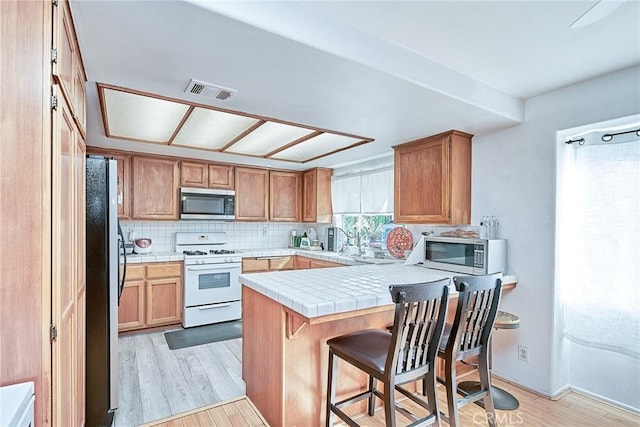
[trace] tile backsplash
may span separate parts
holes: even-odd
[[[291,231],[295,229],[299,236],[310,227],[314,228],[320,241],[327,245],[327,229],[331,224],[297,223],[252,222],[191,221],[132,221],[122,220],[121,226],[126,239],[146,237],[152,239],[154,252],[175,251],[175,232],[226,232],[227,243],[223,248],[239,250],[244,249],[283,248],[288,247]]]
[[[327,229],[332,224],[298,223],[249,222],[193,221],[133,221],[123,220],[121,224],[126,239],[147,237],[152,239],[154,252],[175,251],[175,232],[226,232],[227,243],[223,248],[236,250],[247,249],[286,248],[289,244],[289,238],[293,229],[300,235],[310,227],[314,228],[320,241],[327,245]],[[463,226],[405,225],[412,232],[414,244],[420,239],[422,231],[437,235],[441,232],[459,228],[470,229],[475,227]]]

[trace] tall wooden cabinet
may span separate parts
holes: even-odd
[[[394,193],[394,221],[400,223],[470,224],[471,192],[471,143],[472,135],[453,130],[447,132],[395,146],[394,168],[395,172]]]
[[[0,89],[6,108],[2,116],[0,154],[2,165],[0,172],[0,203],[2,207],[0,269],[3,283],[0,289],[0,386],[34,380],[36,393],[34,414],[37,426],[84,425],[85,309],[85,142],[84,72],[76,40],[71,13],[67,1],[58,0],[57,5],[47,2],[0,2],[0,15],[4,24],[0,27]]]
[[[85,163],[86,149],[84,140],[86,118],[85,83],[86,79],[75,34],[71,12],[67,1],[59,1],[53,8],[52,72],[54,77],[52,121],[53,125],[52,141],[52,332],[52,420],[54,425],[83,425],[85,418],[85,318],[86,297],[85,274]]]
[[[314,168],[303,173],[303,214],[302,219],[304,222],[327,223],[332,223],[331,178],[333,170],[324,168]]]

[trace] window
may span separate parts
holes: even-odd
[[[359,242],[363,243],[367,246],[376,247],[380,248],[386,228],[384,226],[393,222],[391,214],[373,215],[368,215],[358,214],[356,215],[336,215],[336,224],[344,230],[351,236],[346,244],[354,246]]]
[[[640,356],[640,253],[640,223],[638,215],[640,211],[640,139],[637,135],[637,123],[632,132],[623,132],[618,130],[598,131],[572,138],[575,142],[566,146],[562,169],[562,184],[559,188],[558,238],[560,242],[558,254],[559,276],[565,305],[564,322],[565,338],[588,347],[624,354],[637,360]],[[620,135],[606,140],[608,134]]]
[[[332,182],[332,199],[336,225],[346,231],[350,237],[346,244],[356,246],[361,243],[365,245],[380,248],[387,229],[386,225],[392,223],[393,203],[393,188],[394,182],[393,167],[386,164],[375,166],[374,170],[358,171],[349,171],[343,174],[335,173]]]

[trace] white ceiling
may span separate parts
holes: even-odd
[[[88,145],[300,170],[315,166],[334,167],[390,154],[390,146],[454,128],[477,135],[521,123],[524,119],[524,99],[640,63],[640,0],[628,0],[599,22],[572,30],[568,27],[596,1],[378,1],[302,2],[282,1],[72,1],[72,9],[88,80]],[[125,141],[105,137],[95,82],[103,83],[314,127],[375,138],[374,142],[301,165],[293,163]],[[228,101],[209,100],[183,93],[191,78],[238,90]]]

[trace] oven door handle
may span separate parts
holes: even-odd
[[[217,270],[221,270],[240,269],[241,263],[227,263],[225,264],[212,264],[196,266],[189,266],[185,267],[187,271],[194,271]]]
[[[200,309],[201,311],[214,309],[228,307],[232,305],[230,304],[218,304],[214,305],[201,307],[198,307],[199,311]]]

